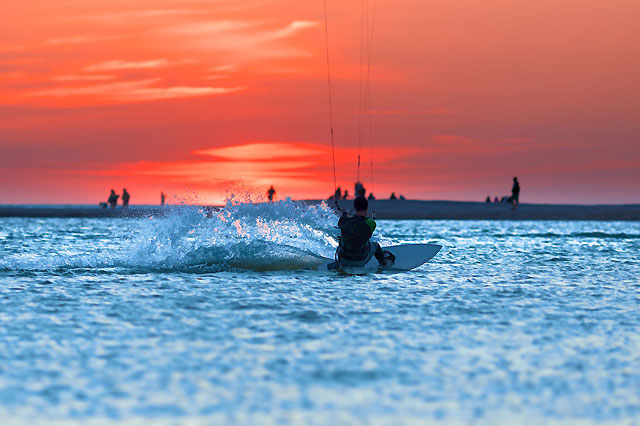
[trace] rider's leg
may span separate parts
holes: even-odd
[[[386,263],[385,256],[383,251],[381,247],[378,242],[374,242],[373,241],[372,246],[374,250],[374,255],[375,257],[378,261],[380,265],[385,265]]]

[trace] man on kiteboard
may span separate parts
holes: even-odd
[[[339,246],[336,252],[336,261],[328,267],[331,269],[338,269],[345,266],[358,267],[363,267],[375,256],[381,266],[387,265],[395,260],[393,255],[388,252],[384,252],[377,242],[371,242],[370,240],[376,227],[376,222],[372,219],[367,219],[368,209],[368,201],[363,197],[357,197],[354,201],[355,216],[343,211],[342,211],[336,203],[336,207],[343,212],[337,224],[341,231],[341,236],[339,239]]]

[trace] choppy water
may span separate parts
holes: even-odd
[[[438,256],[420,269],[406,273],[347,276],[296,269],[333,255],[335,218],[327,211],[283,202],[268,206],[230,205],[217,217],[207,218],[196,210],[178,210],[164,219],[0,219],[0,417],[4,424],[96,422],[227,424],[342,424],[473,423],[480,424],[611,423],[636,424],[640,416],[640,222],[379,221],[378,232],[384,244],[436,242],[445,246]]]

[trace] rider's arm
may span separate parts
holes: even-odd
[[[346,222],[349,217],[348,213],[343,211],[342,210],[342,214],[340,218],[339,219],[338,223],[338,227],[340,227],[340,229],[345,222]]]
[[[367,219],[365,222],[369,227],[371,230],[371,234],[372,232],[372,235],[376,228],[376,222],[372,219]]]

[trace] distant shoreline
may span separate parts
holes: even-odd
[[[369,212],[374,211],[378,219],[420,219],[443,220],[585,220],[608,221],[640,221],[640,204],[620,205],[567,205],[545,204],[522,204],[513,212],[510,204],[502,203],[469,202],[453,201],[386,200],[371,200]],[[61,206],[29,205],[20,206],[12,205],[0,206],[0,217],[67,218],[124,218],[155,217],[162,216],[180,207],[178,206],[132,206],[128,209],[119,208],[114,209],[89,206]],[[340,207],[346,210],[351,210],[353,200],[340,200]],[[201,206],[205,210],[213,212],[222,208],[218,206]],[[323,200],[300,200],[305,204],[320,204]]]

